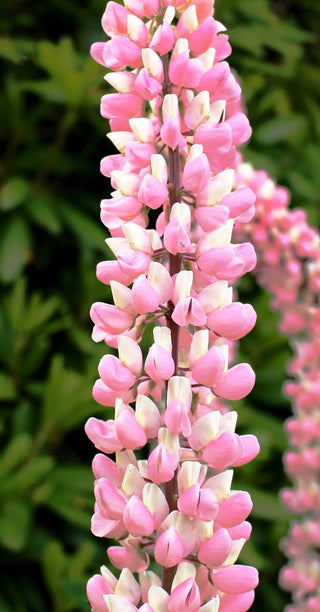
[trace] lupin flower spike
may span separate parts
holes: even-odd
[[[289,558],[289,562],[280,573],[280,584],[286,590],[292,592],[294,603],[286,607],[285,612],[315,612],[320,610],[320,384],[319,376],[320,366],[320,304],[319,300],[320,284],[320,235],[308,225],[305,212],[298,209],[288,210],[289,194],[284,188],[277,187],[264,171],[255,171],[247,164],[239,163],[236,174],[236,182],[240,190],[250,187],[256,194],[256,215],[251,222],[241,227],[238,237],[242,239],[250,235],[256,248],[259,264],[257,268],[258,282],[271,293],[273,307],[281,313],[280,331],[290,338],[295,354],[288,366],[288,373],[293,377],[285,383],[285,394],[291,398],[294,415],[284,423],[291,447],[284,455],[284,466],[295,487],[282,490],[281,499],[290,512],[298,516],[298,520],[291,523],[288,537],[283,540],[282,549]]]
[[[234,221],[241,223],[253,217],[255,196],[249,188],[234,190],[235,166],[239,156],[236,147],[248,139],[251,129],[245,116],[239,109],[241,91],[226,61],[231,49],[223,26],[213,18],[213,0],[125,0],[125,6],[109,1],[101,23],[110,40],[92,45],[92,57],[112,71],[105,77],[117,92],[103,95],[100,114],[110,120],[110,139],[119,152],[101,161],[101,172],[111,178],[112,197],[101,201],[101,218],[111,234],[106,241],[116,259],[98,264],[97,277],[111,288],[114,304],[95,303],[92,307],[93,339],[118,350],[118,356],[108,353],[101,359],[92,395],[101,405],[114,407],[114,419],[89,418],[85,432],[100,452],[93,460],[96,502],[91,528],[95,535],[119,540],[107,550],[111,563],[122,572],[118,580],[106,567],[89,581],[87,591],[92,611],[195,612],[245,612],[252,604],[258,580],[256,569],[235,563],[252,527],[246,520],[253,506],[248,492],[232,490],[233,468],[250,462],[260,450],[255,436],[236,434],[236,411],[229,412],[223,401],[244,398],[252,389],[255,378],[250,364],[231,364],[234,342],[250,331],[256,322],[253,307],[232,301],[232,287],[238,278],[255,267],[256,255],[250,242],[232,243]],[[153,325],[153,341],[144,360],[139,344],[147,325]],[[150,443],[149,455],[140,460],[135,453]],[[156,573],[148,569],[151,556],[159,566]],[[149,220],[149,210],[156,221],[154,226]],[[105,455],[115,454],[115,461]]]

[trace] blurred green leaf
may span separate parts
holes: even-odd
[[[78,210],[67,204],[61,208],[61,213],[67,225],[76,236],[80,242],[90,248],[96,249],[100,251],[105,251],[105,245],[104,241],[107,236],[106,232],[96,222],[79,210]]]
[[[53,487],[51,496],[46,503],[49,508],[73,524],[86,529],[90,522],[92,512],[93,504],[92,486],[93,482],[92,474],[90,468],[86,466],[77,465],[64,468],[62,467],[55,470],[50,479]]]
[[[7,401],[14,400],[16,396],[16,389],[11,378],[6,374],[5,373],[0,371],[0,400],[5,400]]]
[[[301,115],[292,115],[289,117],[276,117],[266,122],[255,130],[255,137],[258,142],[266,144],[266,145],[271,144],[280,143],[285,141],[292,142],[301,142],[305,138],[307,130],[306,118]]]
[[[4,36],[0,36],[0,57],[11,62],[15,64],[20,64],[26,61],[28,55],[32,53],[33,46],[33,41],[30,41],[26,38],[22,39],[18,38]]]
[[[15,216],[7,222],[4,227],[1,234],[0,251],[0,279],[5,283],[11,282],[16,279],[31,257],[31,239],[28,225],[21,217]]]
[[[29,192],[29,185],[27,181],[20,177],[12,177],[4,184],[0,191],[0,210],[7,211],[11,210],[15,208],[23,203],[27,197]]]
[[[20,493],[27,491],[30,493],[29,489],[40,481],[40,482],[47,476],[54,466],[54,458],[48,455],[49,456],[40,456],[32,458],[15,473],[11,475],[10,479],[3,483],[2,490],[3,495],[8,495]]]
[[[55,600],[58,600],[60,604],[58,609],[60,610],[65,608],[60,607],[61,603],[60,602],[62,594],[61,593],[61,581],[67,570],[67,558],[60,543],[53,541],[48,543],[43,553],[42,560],[43,573],[47,584]]]
[[[31,507],[20,499],[10,499],[2,504],[0,511],[0,540],[3,546],[13,551],[18,551],[23,548],[29,535],[29,531],[31,519]]]
[[[90,88],[96,85],[97,81],[97,77],[100,72],[99,68],[91,59],[88,55],[83,57],[76,52],[73,42],[69,37],[63,37],[56,43],[44,40],[37,44],[38,55],[37,60],[50,76],[51,80],[26,81],[22,83],[23,89],[34,92],[50,102],[66,103],[72,107],[76,107],[82,103]]]
[[[13,439],[11,439],[8,443],[2,454],[0,462],[0,478],[7,477],[8,474],[19,466],[27,457],[32,447],[32,438],[26,433],[22,433],[17,434]]]
[[[29,200],[26,207],[27,213],[36,224],[48,231],[51,235],[56,235],[60,233],[62,229],[62,226],[57,209],[57,203],[48,192],[41,194],[34,194]]]

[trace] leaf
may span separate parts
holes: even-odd
[[[29,335],[33,334],[41,328],[46,326],[48,322],[55,314],[59,307],[59,302],[57,297],[53,296],[46,300],[44,300],[40,293],[36,292],[31,295],[27,308],[24,313],[22,330]]]
[[[84,58],[76,52],[72,40],[67,37],[62,37],[59,42],[55,44],[49,41],[42,41],[37,44],[38,56],[38,61],[51,77],[51,79],[46,81],[29,82],[24,85],[49,100],[55,102],[64,102],[73,107],[79,106],[82,102],[87,94],[89,88],[97,84],[100,72],[99,67],[95,65],[87,54]]]
[[[19,49],[18,48],[17,43],[13,38],[5,37],[0,37],[0,57],[7,60],[17,64],[21,63],[24,59]]]
[[[67,558],[60,543],[52,541],[53,542],[48,543],[44,550],[42,557],[42,561],[43,571],[46,582],[52,593],[59,591],[60,587],[61,579],[67,568]]]
[[[70,560],[69,565],[70,577],[75,580],[77,577],[82,578],[85,571],[94,555],[95,547],[92,541],[88,540],[83,542],[79,547],[74,555]]]
[[[3,229],[0,246],[0,279],[5,283],[13,282],[18,276],[31,257],[31,238],[28,226],[24,220],[20,217],[15,216],[10,219]]]
[[[11,401],[9,400],[14,400],[16,396],[16,389],[11,377],[3,372],[0,371],[0,400]]]
[[[266,122],[255,130],[255,137],[257,141],[265,145],[276,144],[283,142],[298,142],[302,141],[306,134],[307,127],[306,123],[306,119],[304,116],[296,114],[288,117],[276,117]]]
[[[88,493],[92,496],[92,490],[93,478],[91,470],[89,466],[80,465],[62,466],[58,467],[51,473],[50,480],[52,485],[58,490],[67,490],[72,491],[72,494],[76,493]]]
[[[50,102],[59,103],[63,104],[65,101],[65,94],[60,85],[52,80],[43,80],[41,81],[24,81],[21,85],[21,89],[24,91],[30,92],[38,95],[44,99]]]
[[[83,588],[84,578],[77,580],[67,579],[63,581],[63,588],[65,592],[69,595],[73,603],[73,606],[71,603],[71,610],[75,610],[74,605],[77,606],[77,610],[87,612],[88,608],[88,603],[87,598],[85,594],[85,589]]]
[[[83,421],[83,411],[88,414],[92,408],[90,387],[87,380],[84,376],[72,371],[66,369],[60,355],[56,355],[52,361],[43,398],[42,411],[42,416],[44,427],[50,427],[54,426],[65,431],[73,427],[75,424]]]
[[[89,467],[78,465],[58,468],[50,475],[50,481],[53,487],[50,498],[46,501],[46,505],[52,510],[70,522],[82,528],[87,529],[90,522],[93,504],[93,496],[92,489],[93,479],[91,471]]]
[[[53,235],[56,235],[60,233],[62,228],[60,219],[57,210],[57,203],[50,194],[34,194],[29,200],[26,206],[26,212],[36,224],[43,228]]]
[[[47,476],[54,466],[54,457],[47,455],[49,456],[41,456],[35,457],[22,466],[17,473],[12,474],[10,478],[5,481],[2,486],[2,491],[3,495],[7,495],[27,491],[32,487],[43,480]]]
[[[0,478],[6,477],[9,473],[15,469],[25,460],[29,453],[32,447],[32,438],[26,433],[19,433],[10,441],[2,453],[0,464]]]
[[[100,226],[87,215],[67,204],[61,208],[61,213],[66,223],[82,244],[87,247],[105,251],[105,245],[104,241],[106,237],[106,234]]]
[[[22,499],[11,499],[2,504],[0,515],[0,540],[3,546],[13,551],[19,551],[24,547],[29,533],[31,518],[31,507]]]
[[[5,304],[7,317],[9,321],[13,331],[16,332],[20,329],[21,323],[24,319],[25,312],[26,306],[26,293],[27,289],[26,285],[27,281],[26,277],[20,277],[16,282],[6,300]]]
[[[92,512],[89,508],[85,509],[77,507],[75,500],[66,492],[61,491],[60,493],[50,499],[46,503],[47,507],[67,521],[76,526],[87,531],[90,527],[90,520]]]
[[[27,181],[17,175],[16,177],[11,177],[3,186],[0,191],[0,209],[4,211],[8,211],[13,209],[20,205],[24,202],[27,197],[29,193],[29,185]]]

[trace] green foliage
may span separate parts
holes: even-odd
[[[89,532],[93,501],[90,461],[95,451],[82,433],[84,422],[90,414],[110,416],[108,410],[96,405],[90,396],[99,358],[107,349],[90,341],[89,307],[93,300],[108,300],[111,292],[94,279],[96,262],[111,255],[103,242],[106,236],[98,217],[98,203],[109,188],[98,172],[99,159],[112,150],[102,136],[108,129],[98,113],[104,71],[88,57],[89,43],[101,39],[100,18],[104,5],[95,0],[80,5],[73,0],[31,4],[11,0],[1,15],[0,64],[3,83],[0,101],[0,137],[3,153],[0,163],[0,280],[3,297],[0,309],[0,443],[2,450],[0,461],[0,559],[2,579],[0,606],[1,612],[88,611],[84,588],[86,580],[106,559],[104,542],[98,542]],[[320,108],[319,49],[315,43],[320,24],[320,12],[316,2],[268,0],[217,0],[216,16],[228,26],[234,51],[231,62],[241,80],[254,135],[244,155],[256,165],[267,169],[275,179],[290,187],[294,205],[306,206],[312,222],[319,225],[319,161]],[[287,443],[281,425],[291,410],[281,393],[290,348],[277,332],[278,316],[269,311],[268,296],[247,279],[239,286],[243,300],[253,301],[259,316],[257,328],[242,342],[241,357],[255,365],[258,383],[248,401],[237,403],[239,431],[256,433],[263,449],[254,463],[236,471],[235,484],[251,491],[255,504],[253,538],[242,552],[241,561],[258,566],[262,574],[254,610],[282,610],[287,597],[277,589],[277,574],[283,558],[277,547],[287,528],[286,515],[276,495],[287,482],[281,468],[281,456]],[[151,339],[145,333],[144,346]]]

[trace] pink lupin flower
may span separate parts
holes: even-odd
[[[115,259],[97,264],[97,278],[110,286],[114,304],[94,303],[91,312],[94,341],[102,340],[116,352],[103,355],[98,368],[101,378],[94,384],[93,397],[104,406],[115,406],[114,419],[89,419],[86,428],[88,436],[102,453],[116,453],[114,462],[99,453],[93,463],[96,503],[91,527],[96,536],[117,538],[120,545],[108,547],[109,560],[122,572],[116,585],[94,577],[87,587],[93,612],[112,611],[175,612],[178,608],[190,612],[218,612],[234,604],[244,611],[252,601],[257,574],[234,564],[251,528],[245,521],[253,505],[247,492],[231,490],[232,471],[227,468],[249,462],[260,449],[255,436],[239,436],[235,433],[236,413],[227,411],[220,398],[233,400],[247,396],[253,386],[254,374],[249,364],[232,365],[227,346],[252,329],[256,316],[251,306],[232,301],[232,284],[255,266],[255,253],[250,243],[232,242],[233,222],[245,223],[252,218],[255,196],[247,186],[234,190],[234,169],[237,158],[236,146],[249,138],[250,126],[241,111],[241,90],[225,61],[231,49],[223,26],[213,18],[213,0],[143,0],[125,0],[125,6],[109,1],[101,23],[110,40],[92,45],[92,57],[112,70],[105,79],[116,91],[102,97],[101,115],[109,120],[111,132],[107,136],[119,152],[101,161],[101,172],[111,179],[112,197],[101,201],[101,219],[111,235],[105,240]],[[143,354],[139,345],[149,324],[153,326],[153,342]],[[162,579],[148,569],[151,555],[162,570]],[[156,211],[155,230],[148,227],[148,211]],[[137,454],[149,441],[149,456]],[[140,588],[130,572],[138,572]]]
[[[122,448],[130,449],[134,449],[142,447],[146,444],[147,436],[143,428],[139,424],[136,420],[133,411],[124,410],[120,414],[116,419],[116,430],[118,438],[122,444]]]
[[[174,94],[167,94],[164,99],[162,109],[164,122],[160,133],[162,141],[174,151],[179,146],[183,147],[187,143],[181,133],[180,117],[178,107],[178,97]]]
[[[174,612],[178,609],[184,612],[196,612],[199,610],[200,602],[200,594],[198,586],[193,578],[189,578],[181,583],[173,589],[169,598],[168,603],[168,608],[169,612]]]
[[[106,606],[104,596],[113,592],[108,585],[105,579],[100,575],[96,575],[89,579],[87,586],[87,596],[91,606],[96,612],[106,612]]]
[[[130,533],[134,536],[147,536],[154,532],[154,523],[153,518],[150,512],[137,495],[132,495],[125,508],[123,515],[123,522],[129,533]]]
[[[172,28],[166,19],[164,19],[163,24],[159,25],[154,34],[151,41],[149,47],[160,54],[160,55],[164,55],[170,51],[173,47],[175,38],[173,29]]]
[[[184,514],[205,521],[214,519],[218,511],[218,501],[214,492],[208,488],[201,488],[198,482],[181,493],[177,505],[179,510]]]
[[[198,553],[198,560],[208,566],[209,568],[218,567],[225,561],[231,552],[232,544],[232,540],[227,529],[221,528],[213,534],[211,538],[202,543]]]
[[[169,77],[172,83],[180,88],[184,87],[189,88],[198,84],[203,72],[203,66],[200,60],[196,58],[190,58],[190,52],[187,41],[186,39],[178,39],[175,46],[169,65]]]
[[[149,563],[149,558],[147,554],[140,553],[132,544],[125,542],[122,546],[115,546],[109,547],[107,551],[109,558],[115,567],[119,569],[123,569],[127,568],[133,572],[143,572],[148,567]]]
[[[150,454],[148,460],[148,474],[150,478],[153,482],[158,484],[169,481],[173,478],[175,470],[175,464],[173,459],[171,455],[164,445],[161,442]]]
[[[123,513],[126,506],[125,496],[119,492],[115,486],[111,482],[103,478],[96,481],[95,488],[95,496],[99,507],[102,512],[109,518],[115,520],[122,518]]]
[[[216,587],[220,590],[228,594],[239,594],[251,591],[258,585],[258,574],[256,568],[248,568],[247,566],[237,565],[219,569],[213,572],[213,580]]]
[[[282,543],[283,549],[290,561],[281,572],[280,583],[284,589],[292,592],[295,603],[287,608],[293,612],[308,610],[318,605],[320,593],[313,580],[314,550],[317,540],[316,533],[309,539],[307,533],[307,520],[303,514],[308,513],[308,519],[319,520],[318,503],[319,440],[318,417],[319,403],[318,382],[318,363],[320,347],[315,331],[320,311],[315,292],[319,290],[312,284],[313,271],[318,268],[320,240],[319,236],[307,223],[305,213],[297,209],[288,210],[289,194],[285,189],[277,187],[264,171],[256,172],[247,164],[240,164],[237,173],[237,180],[242,189],[250,188],[255,192],[259,212],[247,227],[256,245],[261,268],[257,279],[271,293],[273,306],[281,313],[280,329],[283,334],[288,335],[295,350],[294,358],[289,364],[288,370],[294,378],[285,384],[285,392],[293,402],[294,418],[286,422],[285,426],[292,448],[284,456],[285,470],[294,482],[294,486],[281,492],[282,501],[292,513],[302,514],[299,524],[304,538],[300,540],[300,531],[295,523],[290,529],[289,536]]]
[[[184,555],[184,548],[182,540],[177,530],[172,526],[171,526],[160,535],[157,540],[155,546],[154,552],[156,561],[161,565],[165,567],[174,567],[183,559]]]
[[[122,333],[132,326],[134,319],[132,315],[112,305],[99,302],[93,304],[90,311],[90,315],[95,324],[95,328],[93,334],[93,340],[104,339],[106,334],[118,334]]]

